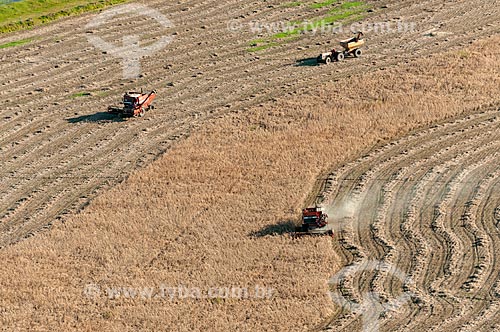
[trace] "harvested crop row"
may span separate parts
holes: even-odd
[[[499,170],[500,160],[500,109],[496,106],[477,114],[440,125],[395,142],[341,168],[332,178],[328,206],[345,251],[355,251],[350,255],[357,258],[348,263],[356,266],[373,260],[390,265],[391,269],[373,269],[358,275],[350,275],[335,291],[348,296],[349,301],[362,302],[366,293],[375,292],[385,301],[400,297],[402,293],[412,294],[412,300],[397,307],[396,313],[381,319],[380,326],[391,331],[413,329],[452,331],[459,330],[480,317],[499,301],[490,294],[494,294],[497,280],[499,241],[494,208],[500,204]],[[332,319],[330,326],[336,330],[350,330],[360,327],[360,316],[347,312]],[[400,271],[405,279],[397,280],[401,276],[394,271]]]

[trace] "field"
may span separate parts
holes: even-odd
[[[483,2],[397,1],[367,1],[364,22],[395,21],[402,17],[417,24],[414,32],[369,35],[365,56],[329,66],[314,66],[310,58],[329,48],[332,36],[303,34],[267,48],[248,51],[250,41],[272,39],[273,34],[227,31],[227,22],[242,15],[245,20],[300,21],[328,16],[330,3],[284,5],[279,2],[253,3],[229,0],[173,3],[146,1],[147,5],[163,11],[174,23],[175,40],[166,49],[142,61],[142,76],[135,80],[123,80],[120,61],[94,48],[86,39],[89,14],[0,37],[1,75],[4,108],[0,112],[1,189],[0,204],[0,254],[3,265],[0,281],[0,325],[8,330],[254,330],[265,331],[360,330],[362,316],[334,303],[327,292],[337,293],[356,304],[368,291],[376,291],[384,301],[398,296],[402,289],[412,294],[411,301],[377,319],[384,330],[494,331],[498,315],[498,170],[500,58],[497,8]],[[313,195],[320,176],[329,178],[325,199],[337,232],[335,238],[292,238],[289,234],[299,222],[300,210]],[[125,295],[124,288],[156,287],[162,285],[207,288],[222,286],[269,289],[270,297],[237,299],[222,296],[207,298],[142,298]],[[117,101],[124,90],[158,88],[157,108],[143,119],[120,120],[105,113],[106,106]],[[412,280],[402,286],[386,271],[370,271],[333,286],[327,281],[343,267],[376,260],[391,263]],[[118,44],[121,29],[155,40],[166,31],[147,20],[138,26],[123,18],[91,33],[103,33]],[[111,299],[106,289],[117,286],[122,294]]]
[[[500,132],[498,111],[500,107],[496,105],[416,133],[375,150],[359,159],[338,169],[332,175],[328,207],[331,215],[335,218],[343,254],[350,263],[363,265],[373,260],[381,261],[402,271],[409,280],[398,280],[391,271],[373,271],[336,286],[336,290],[357,302],[368,291],[377,290],[386,299],[397,298],[401,291],[401,281],[405,283],[404,289],[413,294],[413,303],[383,322],[387,330],[394,330],[403,326],[409,330],[462,330],[467,331],[490,330],[496,327],[499,301],[495,299],[499,289],[497,270],[499,212],[500,208],[499,155]],[[347,314],[345,321],[335,319],[329,324],[339,330],[341,326],[350,329],[357,323]]]

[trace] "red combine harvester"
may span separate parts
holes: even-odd
[[[150,109],[154,109],[154,106],[150,104],[152,103],[156,96],[156,91],[154,90],[147,94],[140,92],[128,92],[124,94],[123,99],[123,107],[111,106],[108,107],[108,113],[119,114],[123,116],[143,117],[146,111],[149,111]]]
[[[302,226],[298,227],[295,233],[296,236],[309,235],[334,235],[333,226],[328,223],[328,216],[321,207],[313,207],[311,208],[306,208],[302,210]]]

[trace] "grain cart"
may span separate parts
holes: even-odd
[[[150,109],[154,109],[154,106],[150,104],[152,103],[156,96],[156,91],[154,90],[149,93],[137,92],[128,92],[124,94],[123,99],[123,107],[111,106],[108,107],[108,112],[114,114],[118,114],[124,116],[143,117],[146,111],[149,111]]]
[[[361,48],[364,46],[365,42],[363,38],[363,33],[359,32],[355,37],[348,39],[340,41],[340,45],[344,50],[339,50],[333,49],[329,52],[324,53],[320,54],[317,58],[317,63],[324,63],[328,64],[334,61],[342,61],[347,56],[351,55],[355,57],[360,57],[362,53]]]

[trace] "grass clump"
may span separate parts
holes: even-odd
[[[72,93],[71,98],[76,98],[87,97],[93,95],[89,92],[79,92],[77,93],[73,94]]]
[[[323,8],[323,7],[331,5],[336,2],[338,1],[336,0],[326,0],[326,1],[319,3],[315,3],[310,5],[310,8],[315,9]]]
[[[364,5],[364,2],[360,1],[355,1],[351,2],[347,2],[340,5],[340,8],[343,9],[349,9],[359,7]]]
[[[353,2],[348,2],[340,4],[339,9],[348,9],[358,7],[359,7],[365,4],[361,1],[351,1]],[[310,8],[315,9],[317,9],[332,5],[338,1],[336,0],[326,0],[320,3],[315,3],[310,5]]]
[[[247,51],[250,52],[255,52],[264,50],[275,46],[279,45],[279,44],[275,42],[270,42],[266,41],[261,45],[255,44],[251,44],[252,47],[248,48]]]
[[[468,59],[470,57],[470,53],[466,50],[462,50],[457,53],[460,59]]]
[[[302,4],[302,2],[296,1],[295,2],[291,2],[283,4],[282,7],[288,8],[301,6]]]
[[[19,46],[22,45],[30,43],[33,40],[31,39],[21,39],[23,40],[19,40],[6,43],[2,44],[0,44],[0,49],[2,49]]]

